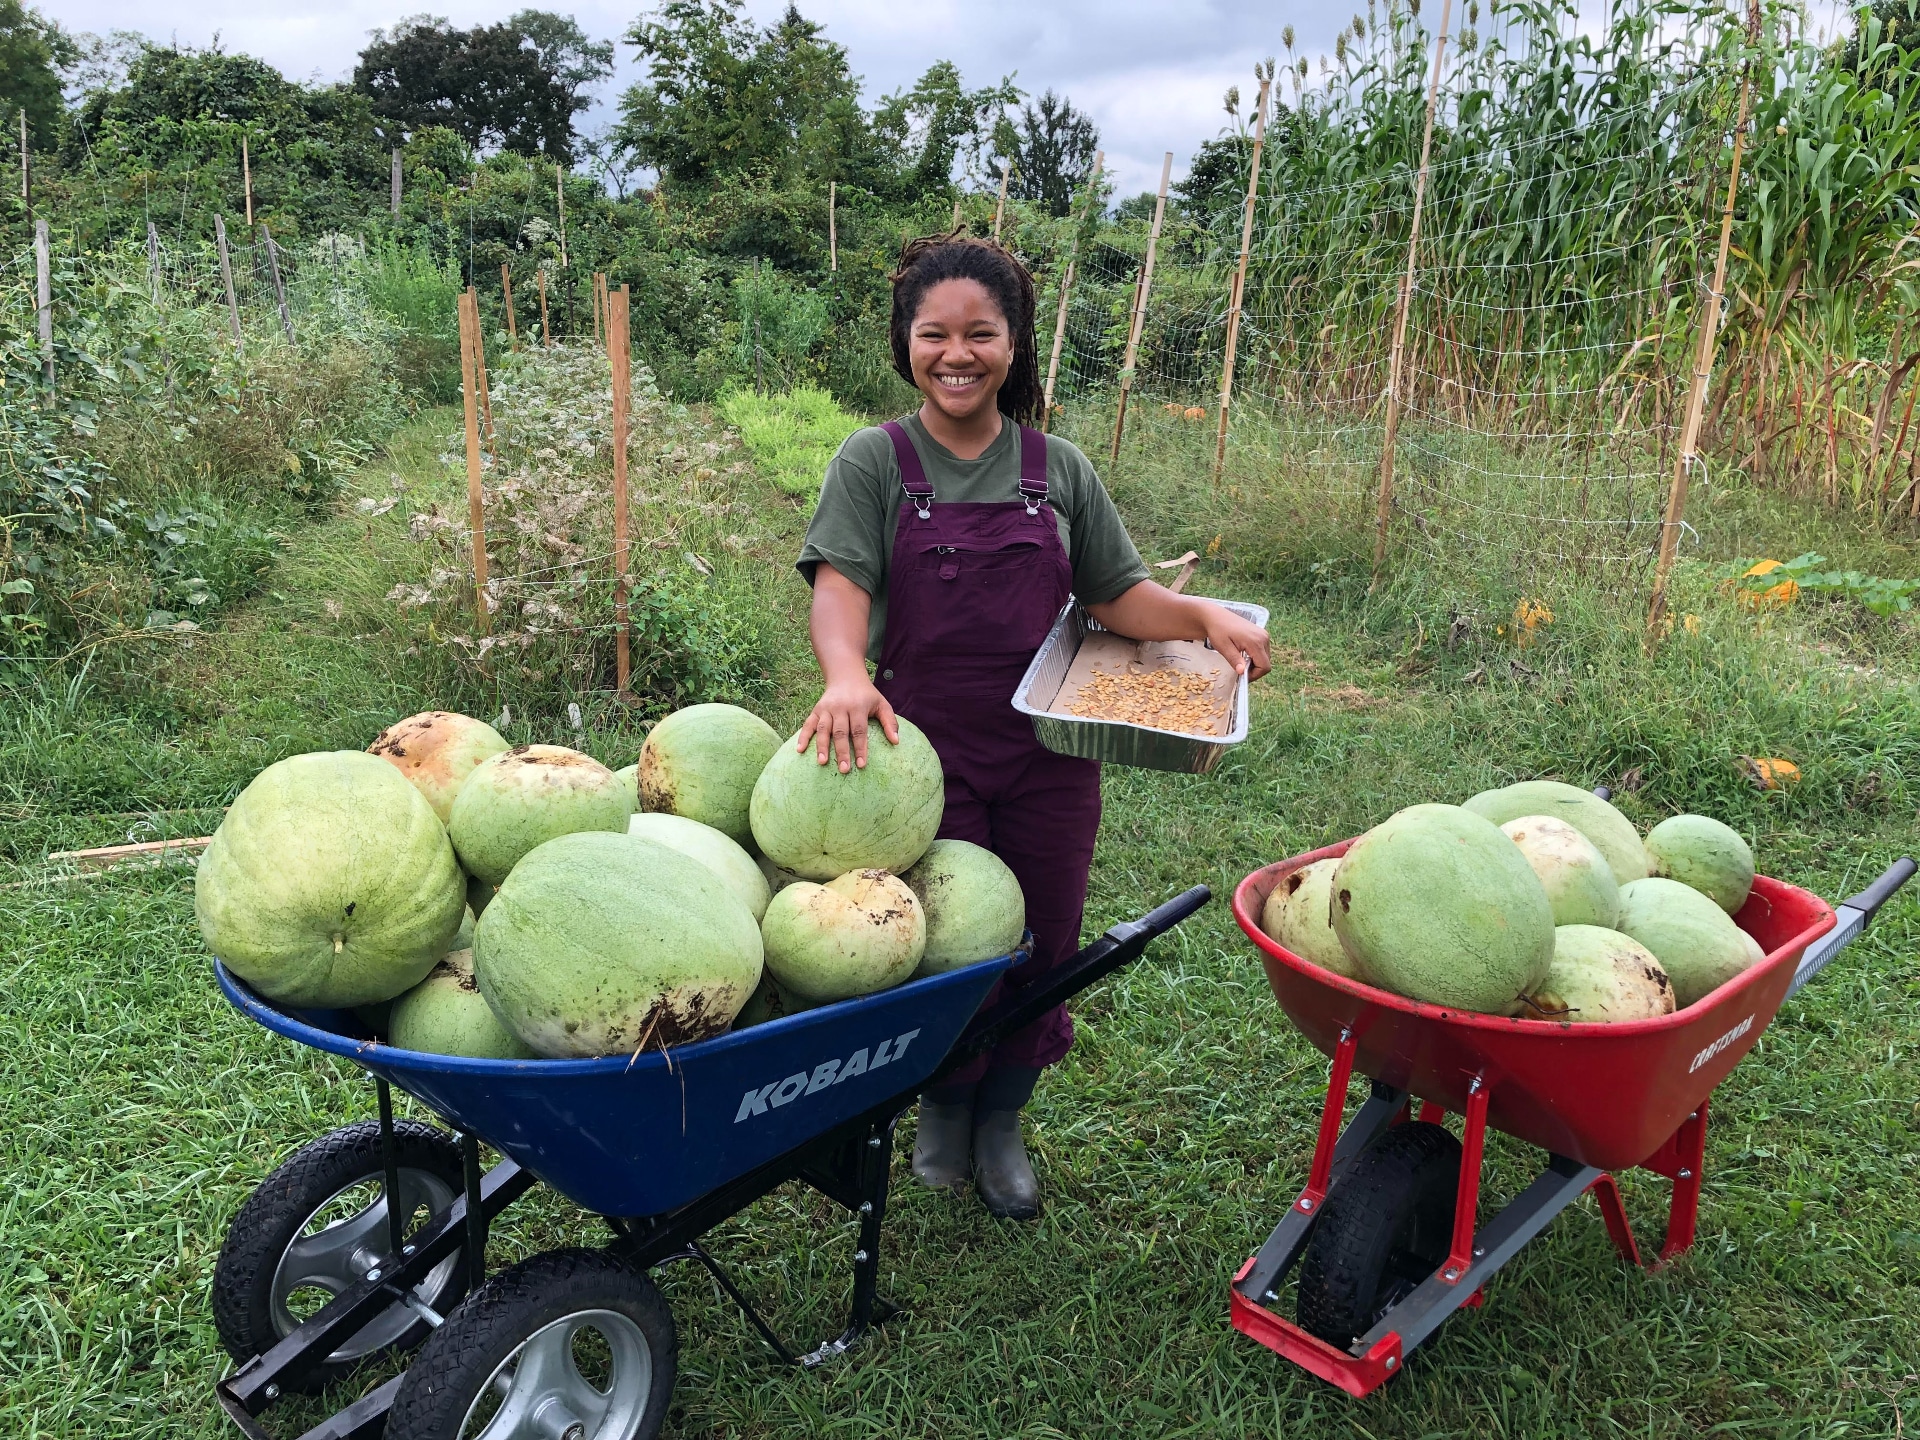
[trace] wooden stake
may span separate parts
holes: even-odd
[[[1722,307],[1735,204],[1743,156],[1745,132],[1750,112],[1752,62],[1750,58],[1744,67],[1728,184],[1723,209],[1713,284],[1700,323],[1700,335],[1688,401],[1659,544],[1654,584],[1649,606],[1647,641],[1650,646],[1660,639],[1666,608],[1668,587],[1684,517],[1690,470],[1694,460],[1715,352]],[[1758,44],[1759,0],[1753,0],[1749,7],[1748,44]]]
[[[836,219],[837,197],[837,183],[830,180],[829,193],[829,226],[830,272],[837,272],[837,228]]]
[[[508,326],[511,352],[517,353],[517,322],[514,307],[509,264],[502,261],[501,268],[501,278],[503,294],[503,307]]]
[[[1012,165],[1012,160],[1003,160],[1003,172],[998,190],[992,235],[997,242],[1001,237],[1002,225]]]
[[[489,451],[497,456],[497,437],[491,416],[490,397],[486,365],[484,337],[475,287],[469,286],[466,291],[467,301],[472,317],[474,335],[473,354],[482,427]]]
[[[34,221],[34,240],[36,273],[37,327],[46,381],[49,391],[55,387],[55,365],[53,345],[50,267],[50,237],[47,223],[43,218]]]
[[[27,116],[23,106],[19,112],[19,131],[21,194],[24,210],[29,219],[32,216],[30,150]]]
[[[1117,461],[1144,323],[1168,192],[1173,153],[1165,152],[1153,219],[1136,294],[1135,303],[1120,379],[1120,394],[1110,455],[1110,470]]]
[[[216,213],[215,217],[216,245],[220,271],[223,284],[233,338],[237,352],[244,353],[244,343],[239,310],[233,276],[227,234],[223,215]]]
[[[628,438],[630,403],[630,362],[629,289],[626,285],[608,295],[608,337],[612,376],[614,543],[617,690],[624,696],[630,687],[631,637],[628,604],[629,539],[628,534]]]
[[[962,201],[957,195],[954,201],[950,230],[956,232],[960,229],[962,221]]]
[[[397,145],[392,148],[391,159],[390,205],[392,217],[396,220],[400,217],[403,191],[403,178],[401,148]]]
[[[597,271],[591,275],[594,331],[596,343],[604,348],[606,344],[606,330],[604,322],[604,310],[605,276]]]
[[[1427,99],[1421,160],[1416,180],[1406,264],[1399,287],[1390,355],[1386,413],[1376,518],[1376,541],[1369,592],[1378,586],[1384,566],[1390,526],[1397,434],[1401,410],[1401,388],[1406,330],[1413,286],[1440,77],[1449,26],[1451,0],[1444,0]]]
[[[161,272],[160,242],[155,224],[150,219],[147,224],[147,243],[150,277],[151,303],[158,306],[160,300]]]
[[[1077,261],[1077,251],[1081,234],[1090,216],[1103,166],[1104,152],[1097,151],[1089,183],[1087,209],[1073,232],[1066,267],[1062,277],[1049,367],[1043,391],[1042,432],[1049,432],[1055,386],[1063,347],[1070,297]]]
[[[551,345],[547,296],[545,280],[545,269],[542,267],[536,270],[536,278],[541,324],[542,346],[547,347]]]
[[[253,226],[253,211],[251,191],[250,159],[247,136],[242,134],[243,181],[245,201],[245,215],[247,227],[250,231]]]
[[[1243,230],[1236,273],[1231,288],[1212,480],[1216,486],[1222,478],[1245,280],[1248,267],[1271,81],[1263,79],[1258,101],[1248,185],[1244,203]]]
[[[556,202],[558,222],[558,236],[561,265],[563,269],[570,269],[566,241],[566,227],[563,189],[564,169],[557,161],[555,165],[556,185]]]
[[[281,270],[278,261],[278,249],[266,226],[262,225],[259,230],[261,243],[265,248],[269,264],[270,276],[275,292],[278,311],[284,333],[289,344],[296,343]]]
[[[490,619],[486,602],[487,570],[484,519],[483,465],[480,446],[479,383],[475,360],[479,345],[479,325],[472,289],[467,289],[459,298],[459,321],[462,367],[464,420],[471,552],[475,590],[477,627],[484,632],[490,629]]]

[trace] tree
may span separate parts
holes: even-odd
[[[642,165],[654,167],[669,185],[701,185],[746,172],[760,172],[776,181],[838,179],[871,182],[878,157],[871,128],[858,102],[858,81],[850,72],[845,51],[791,5],[776,24],[761,30],[742,14],[740,0],[670,0],[657,15],[637,21],[624,37],[647,66],[647,75],[622,97],[619,135]]]
[[[968,170],[978,170],[998,120],[1024,97],[1008,76],[995,86],[973,91],[966,90],[957,66],[945,60],[934,63],[912,88],[886,97],[874,116],[874,129],[895,148],[903,175],[915,195],[938,190],[951,183],[956,162],[963,159]]]
[[[1048,88],[1036,104],[1023,105],[1017,122],[1003,118],[994,139],[999,158],[1012,160],[1014,168],[1009,194],[1041,203],[1051,215],[1066,216],[1075,190],[1088,180],[1099,141],[1097,126],[1065,97]]]
[[[50,148],[57,144],[64,111],[61,72],[77,63],[81,53],[75,41],[55,22],[13,0],[0,0],[0,113],[0,117],[12,130],[22,109],[26,113],[30,136],[36,148]]]
[[[419,15],[402,20],[390,30],[375,30],[355,69],[354,86],[370,98],[375,112],[393,131],[404,134],[435,124],[452,130],[476,150],[503,149],[570,163],[574,154],[574,118],[592,104],[583,92],[612,72],[612,44],[590,41],[571,17],[526,9],[497,24],[460,31],[438,17]]]

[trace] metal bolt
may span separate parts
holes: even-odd
[[[1272,1303],[1278,1299],[1278,1295],[1277,1290],[1271,1288],[1264,1292],[1262,1299],[1264,1303]]]
[[[1445,1272],[1445,1278],[1449,1280],[1456,1280],[1461,1272],[1458,1267],[1449,1267]]]
[[[264,1394],[269,1401],[277,1400],[281,1393],[280,1387],[275,1383],[270,1383],[265,1387]]]
[[[860,1249],[855,1252],[854,1257],[855,1263],[866,1262],[869,1258],[869,1253],[864,1249]]]
[[[411,1256],[416,1253],[416,1246],[412,1244],[407,1244],[402,1247],[402,1254],[405,1256]]]
[[[1394,1370],[1397,1366],[1397,1357],[1392,1356],[1388,1356],[1385,1361],[1385,1368],[1389,1371]]]
[[[370,1282],[376,1282],[380,1280],[382,1273],[380,1268],[376,1266],[368,1270],[366,1273],[365,1279]]]
[[[1477,1093],[1482,1087],[1482,1081],[1480,1077],[1476,1075],[1471,1081],[1469,1087],[1469,1094]]]
[[[1303,1211],[1311,1211],[1314,1207],[1314,1202],[1311,1198],[1303,1197],[1298,1204]]]
[[[1678,1178],[1683,1180],[1692,1178],[1693,1171],[1689,1168],[1683,1167],[1678,1172]]]
[[[868,1144],[870,1148],[880,1148],[881,1144],[881,1140],[879,1136],[874,1136],[869,1139]]]
[[[858,1208],[858,1213],[865,1215],[873,1212],[873,1205],[871,1201],[863,1201]]]
[[[1481,1258],[1485,1256],[1485,1251],[1483,1247],[1476,1247],[1473,1252],[1474,1256],[1477,1258]]]

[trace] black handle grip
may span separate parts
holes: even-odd
[[[1147,942],[1169,931],[1206,905],[1213,896],[1209,886],[1202,884],[1193,887],[1133,921],[1123,922],[1109,929],[1103,936],[1119,944],[1140,936]]]
[[[1871,884],[1864,890],[1842,902],[1846,907],[1859,911],[1870,922],[1875,912],[1890,898],[1901,889],[1916,872],[1916,861],[1903,857],[1892,864]]]

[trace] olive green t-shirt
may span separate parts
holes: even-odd
[[[825,561],[873,596],[867,657],[877,662],[885,632],[888,576],[903,491],[900,469],[888,434],[877,426],[850,435],[828,465],[818,505],[806,533],[797,567],[811,586],[818,563]],[[1086,456],[1070,442],[1050,435],[1046,441],[1049,496],[1072,571],[1073,593],[1085,604],[1102,604],[1150,576],[1113,503]],[[915,414],[902,419],[939,504],[943,502],[1009,502],[1019,500],[1019,428],[1005,421],[999,435],[977,459],[963,460],[931,438]]]

